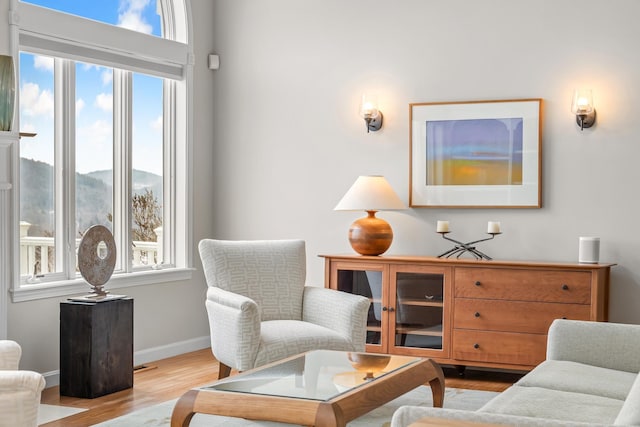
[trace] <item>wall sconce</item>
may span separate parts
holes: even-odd
[[[371,131],[378,131],[382,127],[383,117],[382,113],[378,109],[377,97],[373,96],[363,95],[362,100],[359,111],[360,116],[365,120],[367,128],[367,134]]]
[[[576,121],[582,130],[590,127],[595,123],[596,115],[596,111],[593,104],[592,90],[580,89],[582,90],[575,90],[574,93],[572,103],[571,110],[576,116]]]

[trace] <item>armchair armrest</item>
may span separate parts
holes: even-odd
[[[14,370],[8,371],[0,371],[0,415],[0,427],[19,426],[37,426],[37,420],[38,406],[40,402],[41,393],[45,385],[44,377],[38,373],[30,371],[19,371]]]
[[[34,393],[39,393],[44,389],[45,383],[44,377],[39,373],[31,371],[21,370],[16,370],[10,371],[4,370],[0,370],[0,395],[7,393],[10,393],[24,391],[30,391]]]
[[[640,352],[640,325],[636,325],[602,322],[556,319],[549,328],[547,347],[547,359],[572,361],[600,367],[636,373],[640,371],[640,360],[637,356]]]
[[[21,356],[21,348],[19,344],[14,341],[8,340],[0,340],[0,370],[17,370],[19,365],[19,361]]]
[[[364,351],[366,338],[366,324],[370,301],[366,297],[330,289],[310,286],[305,286],[303,297],[303,320],[332,329],[351,341],[354,347],[354,351]]]
[[[251,369],[257,354],[260,341],[260,311],[258,305],[251,299],[219,288],[209,287],[207,291],[207,299],[205,303],[208,314],[212,350],[216,358],[226,365],[241,371]]]

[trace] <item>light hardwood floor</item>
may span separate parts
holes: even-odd
[[[149,406],[179,397],[189,389],[209,384],[217,380],[217,361],[212,356],[210,349],[205,349],[145,364],[145,368],[134,371],[134,388],[93,399],[84,399],[60,396],[58,386],[43,390],[42,403],[88,409],[87,411],[43,425],[47,427],[85,427],[111,419],[137,410]],[[464,377],[460,377],[455,369],[445,367],[446,387],[450,387],[494,391],[502,391],[519,379],[523,374],[467,369]]]

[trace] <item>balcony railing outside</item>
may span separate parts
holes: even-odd
[[[20,275],[36,275],[45,274],[55,270],[53,259],[55,248],[54,237],[49,237],[27,236],[27,232],[31,224],[25,222],[21,222],[20,227]],[[157,237],[157,242],[141,241],[133,241],[133,266],[140,266],[153,265],[162,260],[162,226],[154,230]],[[81,239],[76,239],[75,243],[76,253],[80,243]],[[76,259],[76,272],[77,270],[77,261]]]

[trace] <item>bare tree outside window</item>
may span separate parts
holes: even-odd
[[[161,212],[161,207],[152,190],[146,189],[143,194],[134,194],[132,201],[133,227],[132,230],[134,241],[149,241],[154,242],[158,239],[155,230],[162,225]]]

